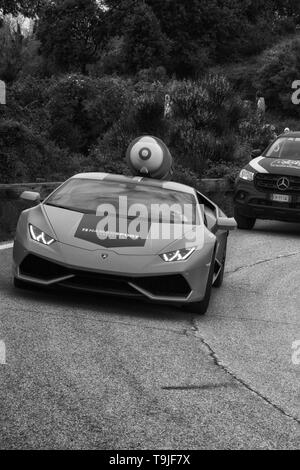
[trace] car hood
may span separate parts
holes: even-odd
[[[200,249],[203,247],[205,235],[206,231],[204,225],[177,225],[177,232],[174,225],[153,223],[149,225],[149,229],[145,235],[141,237],[134,237],[130,229],[130,225],[126,224],[127,228],[120,229],[110,232],[115,238],[100,239],[96,232],[97,225],[100,218],[94,215],[89,215],[43,204],[41,208],[47,221],[53,232],[57,241],[65,244],[92,251],[101,248],[110,249],[119,254],[150,255],[162,253],[166,250],[170,251],[188,246],[195,246]]]
[[[293,176],[300,176],[300,160],[272,158],[260,156],[250,161],[246,168],[253,172],[253,169],[260,173],[266,173],[282,175]]]

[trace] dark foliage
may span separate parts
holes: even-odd
[[[41,43],[40,51],[44,57],[55,67],[60,71],[80,71],[85,73],[87,64],[94,63],[97,59],[97,54],[101,45],[105,32],[103,17],[104,15],[96,0],[65,0],[63,1],[47,3],[42,10],[38,24],[37,33],[37,37]]]

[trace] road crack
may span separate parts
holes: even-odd
[[[278,260],[292,257],[300,255],[300,251],[296,252],[295,252],[283,255],[279,255],[275,257],[262,260],[259,260],[251,264],[240,266],[233,270],[226,271],[226,272],[228,275],[233,274],[242,270],[251,268],[256,266],[262,264]]]
[[[286,411],[280,406],[275,403],[256,389],[235,373],[228,368],[219,358],[217,354],[209,343],[205,340],[201,334],[196,322],[196,318],[192,317],[191,322],[192,326],[193,336],[199,339],[203,345],[208,351],[209,355],[212,359],[215,365],[223,370],[227,374],[228,374],[241,385],[249,391],[254,394],[261,399],[267,404],[280,413],[289,419],[293,420],[295,423],[300,424],[300,419],[292,415]],[[185,333],[190,334],[188,331]]]

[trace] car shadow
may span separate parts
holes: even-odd
[[[35,304],[38,299],[38,304],[41,310],[44,303],[46,308],[55,308],[68,310],[76,308],[76,314],[79,308],[80,313],[91,313],[95,315],[101,313],[105,313],[119,316],[141,318],[151,320],[161,320],[173,322],[186,321],[191,318],[191,314],[179,307],[170,305],[151,302],[143,299],[134,299],[110,295],[106,295],[94,293],[74,291],[68,289],[32,287],[25,289],[13,289],[14,298],[23,298]]]
[[[258,220],[252,230],[252,232],[260,233],[265,234],[270,234],[280,236],[284,235],[291,238],[300,237],[300,223],[282,222],[262,220]]]

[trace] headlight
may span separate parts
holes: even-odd
[[[195,250],[196,248],[194,247],[192,248],[186,249],[182,249],[162,254],[159,256],[166,262],[173,262],[184,261],[188,259]]]
[[[55,240],[44,232],[30,224],[29,225],[29,231],[32,239],[38,242],[48,246],[55,242]]]
[[[254,173],[248,170],[244,169],[242,169],[239,175],[240,178],[248,181],[253,181],[254,177]]]

